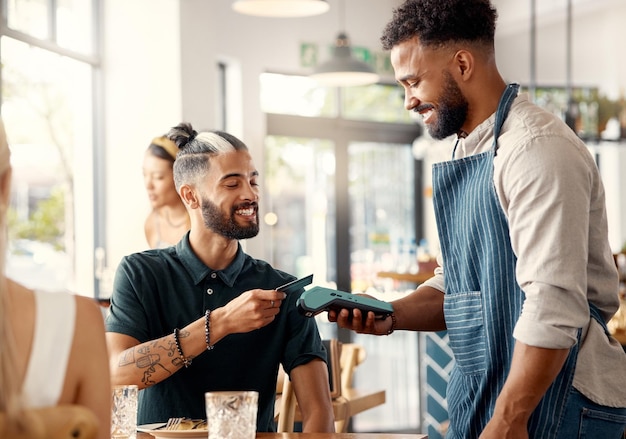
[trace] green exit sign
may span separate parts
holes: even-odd
[[[300,43],[300,63],[301,67],[310,68],[315,67],[318,63],[318,48],[317,44],[311,43]]]

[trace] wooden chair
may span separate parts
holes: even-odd
[[[23,439],[92,439],[96,437],[98,429],[98,420],[93,412],[85,407],[76,405],[60,405],[49,407],[25,410],[22,416],[26,428],[17,430],[7,423],[5,412],[0,414],[0,438]]]
[[[284,432],[293,432],[294,430],[295,415],[297,402],[296,399],[292,384],[289,378],[282,368],[281,368],[279,380],[282,384],[280,391],[280,397],[278,400],[278,409],[274,411],[277,413],[277,432],[281,433]]]
[[[365,349],[361,345],[353,343],[344,343],[341,347],[340,362],[341,378],[342,392],[344,395],[348,393],[347,390],[353,387],[354,381],[354,374],[356,369],[367,357]]]
[[[287,375],[283,372],[284,376],[282,379],[282,389],[280,397],[277,401],[276,417],[277,423],[277,432],[282,433],[290,433],[294,432],[294,425],[296,421],[300,419],[299,409],[292,384]],[[340,432],[346,424],[348,413],[347,400],[341,396],[333,398],[333,408],[335,423],[335,431]]]
[[[342,395],[348,405],[350,401],[350,391],[353,387],[355,370],[366,358],[366,352],[362,345],[352,343],[344,343],[341,347],[340,361],[341,379],[341,389]],[[348,426],[349,426],[350,416],[347,416],[342,419],[336,419],[335,424],[336,432],[347,432]]]
[[[330,357],[329,372],[330,376],[335,376],[334,383],[339,384],[331,387],[331,396],[333,396],[333,407],[335,418],[335,431],[339,433],[346,432],[350,421],[349,400],[345,397],[353,383],[354,372],[357,366],[363,362],[366,357],[366,353],[362,346],[355,344],[343,344],[333,341],[327,347]],[[293,387],[287,375],[283,371],[279,381],[281,388],[281,396],[277,403],[276,409],[277,415],[277,432],[293,432],[294,423],[297,418],[297,403]]]
[[[294,432],[294,423],[299,417],[297,402],[291,381],[285,372],[281,368],[277,384],[277,395],[280,395],[275,406],[276,419],[277,423],[277,432]],[[328,353],[328,364],[329,384],[332,398],[335,421],[339,419],[343,420],[347,413],[345,402],[341,397],[341,382],[340,359],[341,343],[335,339],[322,340]]]

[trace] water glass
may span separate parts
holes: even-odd
[[[138,386],[136,385],[121,385],[113,387],[112,394],[112,408],[111,439],[136,439]]]
[[[256,425],[258,405],[258,392],[254,391],[217,391],[205,393],[206,412],[207,416],[208,436],[212,439],[255,439],[256,435]]]

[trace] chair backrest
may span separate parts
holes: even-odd
[[[366,352],[362,345],[351,343],[341,343],[334,339],[323,341],[329,354],[329,376],[335,416],[335,427],[337,432],[345,432],[349,421],[346,406],[346,400],[342,396],[342,392],[352,386],[356,367],[366,359]],[[282,395],[276,405],[277,417],[277,432],[293,432],[296,415],[297,401],[294,393],[293,386],[288,377],[281,368],[277,390]]]
[[[345,394],[347,389],[353,387],[354,379],[354,374],[357,367],[359,365],[366,359],[366,352],[363,346],[355,343],[345,343],[341,345],[340,363],[342,392]]]
[[[341,368],[340,359],[342,347],[342,343],[335,339],[327,339],[322,341],[326,349],[328,356],[328,363],[327,361],[329,380],[329,384],[332,398],[337,398],[341,396],[342,384]]]
[[[279,373],[277,384],[277,394],[280,394],[280,398],[275,405],[277,428],[277,432],[293,432],[296,414],[297,402],[292,384],[289,378],[281,367]],[[332,398],[337,399],[341,394],[342,385],[341,380],[340,358],[341,344],[337,339],[327,339],[322,340],[328,355],[328,364],[329,384]]]
[[[277,418],[277,432],[294,432],[294,426],[296,407],[297,402],[291,381],[284,371],[282,371],[282,386]]]
[[[85,407],[76,405],[60,405],[49,407],[25,410],[23,414],[24,424],[28,427],[23,430],[15,430],[7,421],[5,413],[0,413],[0,438],[25,439],[92,439],[96,437],[99,428],[98,420],[93,412]]]

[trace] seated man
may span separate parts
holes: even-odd
[[[176,188],[190,215],[192,229],[176,246],[133,254],[123,258],[117,270],[107,323],[107,336],[113,384],[137,384],[140,388],[138,424],[163,422],[172,417],[205,418],[204,392],[221,390],[255,390],[259,392],[258,432],[274,431],[274,405],[277,375],[280,362],[291,378],[303,417],[303,432],[333,432],[334,426],[325,352],[314,320],[300,316],[294,304],[299,294],[285,294],[274,289],[294,278],[246,254],[237,241],[257,236],[258,230],[258,175],[246,145],[235,137],[223,132],[197,132],[188,124],[182,123],[170,131],[169,136],[180,149],[174,165],[174,177]]]

